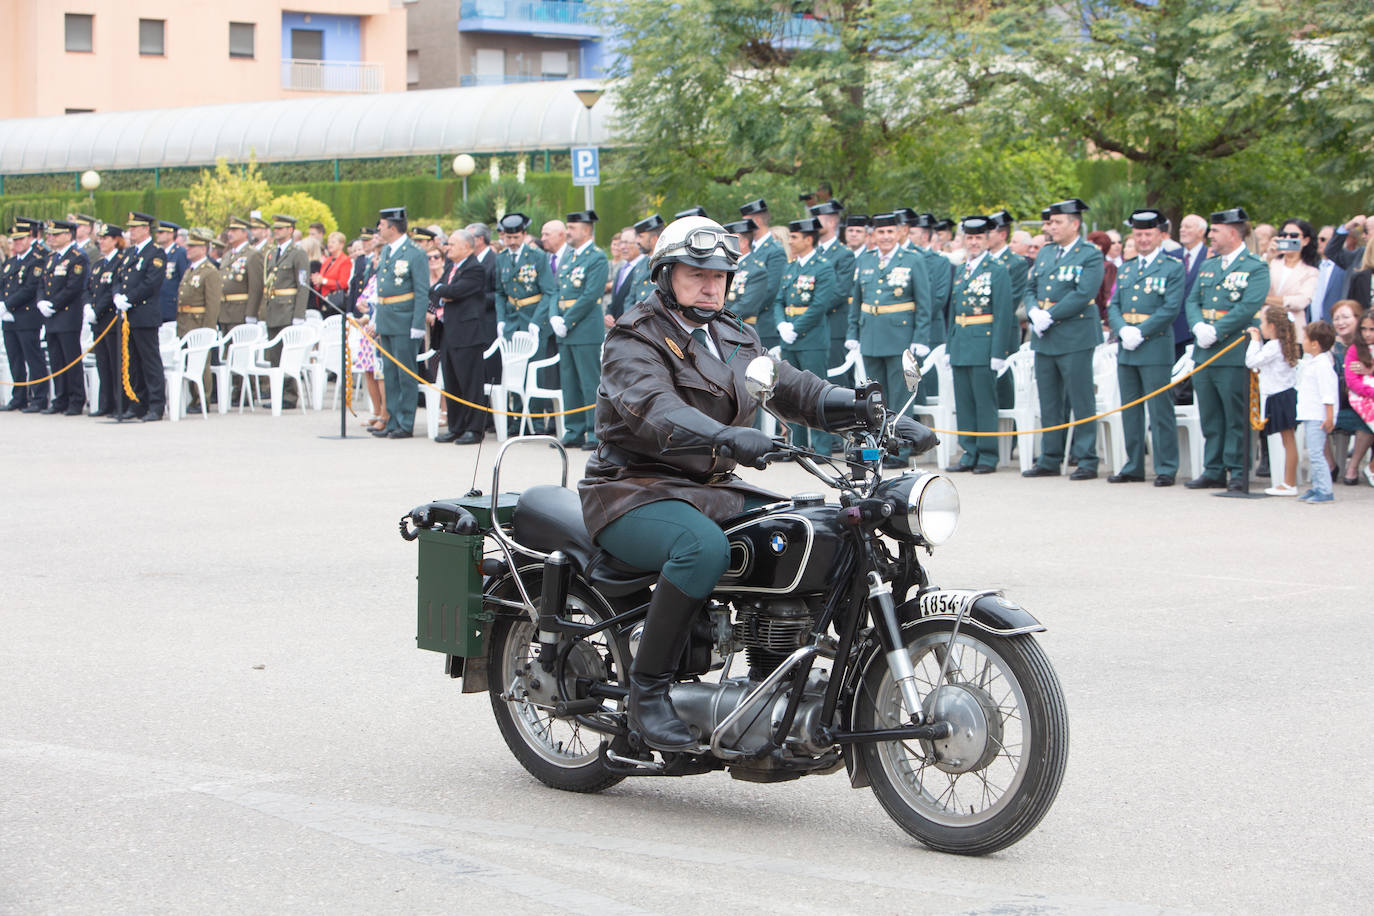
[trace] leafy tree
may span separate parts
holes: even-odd
[[[326,204],[303,192],[277,196],[266,202],[261,208],[263,217],[269,221],[277,214],[291,216],[297,220],[297,228],[304,232],[310,222],[319,222],[324,225],[326,235],[338,229],[338,224],[331,210]]]
[[[496,233],[495,223],[509,212],[521,212],[532,219],[532,231],[537,234],[542,223],[549,219],[561,217],[556,201],[551,201],[541,194],[538,186],[530,183],[518,181],[515,177],[508,175],[499,178],[495,183],[488,183],[472,191],[466,200],[460,199],[455,205],[453,215],[460,227],[474,222],[485,222]]]
[[[260,209],[273,195],[267,182],[261,175],[255,157],[242,167],[231,167],[224,158],[218,158],[214,170],[202,170],[199,178],[187,191],[183,206],[188,224],[207,227],[216,232],[222,230],[231,215],[246,216],[252,209]]]

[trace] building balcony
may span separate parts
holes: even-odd
[[[517,73],[495,74],[470,74],[460,74],[459,83],[460,87],[487,86],[495,86],[519,83],[547,81],[563,81],[573,78],[566,75],[546,75]]]
[[[458,31],[521,34],[543,37],[574,39],[593,39],[602,37],[602,30],[588,4],[580,0],[462,0],[458,25]]]
[[[353,93],[381,93],[384,89],[384,65],[379,63],[348,61],[327,61],[296,59],[282,59],[281,73],[282,87],[287,90],[318,92]]]

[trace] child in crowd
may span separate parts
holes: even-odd
[[[1248,329],[1251,339],[1245,356],[1246,366],[1259,373],[1259,388],[1264,410],[1265,425],[1261,435],[1279,434],[1284,448],[1285,464],[1283,481],[1264,490],[1270,496],[1297,496],[1296,484],[1298,459],[1295,440],[1297,395],[1295,388],[1297,377],[1296,367],[1302,356],[1295,328],[1285,309],[1277,305],[1269,305],[1262,310],[1260,327]]]
[[[1312,487],[1299,498],[1302,502],[1313,503],[1331,502],[1334,498],[1330,468],[1325,458],[1326,435],[1333,429],[1338,395],[1338,380],[1330,352],[1335,340],[1335,329],[1326,321],[1314,321],[1307,326],[1303,348],[1312,358],[1304,366],[1298,381],[1296,415],[1301,425],[1311,466]]]

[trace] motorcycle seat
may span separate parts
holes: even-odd
[[[512,518],[513,535],[517,543],[544,553],[560,550],[570,558],[593,585],[605,595],[619,597],[646,589],[657,580],[657,572],[641,570],[622,563],[595,545],[586,528],[578,495],[565,487],[541,484],[523,491],[518,499]]]

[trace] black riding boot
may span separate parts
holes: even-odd
[[[675,712],[668,692],[688,638],[691,624],[705,600],[687,596],[661,576],[653,592],[639,646],[631,667],[628,713],[631,728],[639,732],[643,741],[651,747],[663,751],[683,751],[696,747],[699,743]]]

